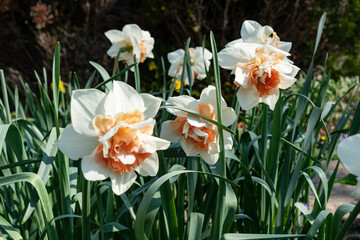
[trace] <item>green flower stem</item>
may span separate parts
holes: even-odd
[[[215,216],[213,219],[213,226],[211,230],[211,239],[216,240],[220,239],[223,233],[223,223],[225,218],[224,213],[225,215],[225,206],[224,206],[226,194],[226,187],[224,181],[219,181],[219,187],[218,194],[215,211]],[[216,88],[217,110],[217,121],[222,125],[222,110],[221,101],[222,99],[221,92],[220,71],[218,62],[217,51],[215,40],[214,36],[212,32],[210,32],[210,38],[212,51],[213,55],[214,73],[215,84]],[[219,158],[218,163],[219,161],[219,176],[226,178],[226,170],[225,153],[224,146],[223,129],[218,126],[219,141],[220,151]]]
[[[349,216],[345,222],[339,233],[336,235],[335,240],[339,240],[344,239],[344,237],[346,233],[347,232],[354,221],[359,213],[360,213],[360,200],[359,200],[352,211],[351,212]]]
[[[162,202],[162,207],[164,210],[168,224],[169,230],[169,239],[172,240],[178,240],[179,238],[178,230],[178,226],[176,210],[174,197],[173,193],[171,189],[171,186],[169,181],[168,181],[164,183],[164,184],[160,189],[161,196]],[[162,151],[158,151],[159,161],[159,173],[158,171],[159,176],[164,176],[167,172],[167,165]]]
[[[89,240],[90,238],[91,229],[90,226],[90,184],[83,176],[82,183],[82,229],[82,240]]]

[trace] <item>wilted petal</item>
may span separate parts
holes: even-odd
[[[86,156],[91,155],[94,150],[98,145],[99,144],[96,136],[89,136],[80,134],[75,131],[72,124],[70,124],[64,129],[59,138],[58,142],[58,146],[61,152],[63,152],[65,155],[74,160],[77,160]]]
[[[120,195],[128,190],[132,185],[135,182],[136,178],[137,177],[135,172],[133,171],[132,171],[128,173],[126,172],[122,174],[116,173],[117,172],[112,173],[110,177],[111,179],[112,184],[112,188],[113,192],[117,195]]]
[[[357,176],[360,176],[360,157],[359,159],[360,153],[360,134],[356,134],[347,138],[340,142],[338,147],[337,150],[338,155],[340,159],[348,171],[353,174]]]
[[[278,45],[278,48],[283,51],[288,52],[289,52],[292,46],[292,44],[293,43],[289,42],[280,41]]]

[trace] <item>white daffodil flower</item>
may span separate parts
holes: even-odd
[[[242,109],[247,110],[252,108],[260,102],[266,103],[273,110],[279,97],[279,89],[286,89],[295,83],[296,79],[294,78],[300,69],[292,64],[285,58],[290,55],[290,54],[277,48],[267,45],[262,45],[251,43],[244,43],[236,48],[227,48],[219,53],[219,65],[226,69],[233,69],[235,73],[235,79],[234,83],[239,89],[237,95],[238,100]]]
[[[206,78],[206,71],[208,71],[210,64],[210,60],[212,59],[212,55],[210,51],[201,47],[189,48],[190,60],[191,66],[191,70],[193,78],[192,86],[195,78],[201,80]],[[174,77],[180,82],[183,69],[183,63],[185,52],[182,48],[177,50],[167,54],[168,60],[171,64],[168,73],[169,76]],[[189,78],[186,70],[184,73],[184,83],[189,85]]]
[[[241,38],[233,41],[227,44],[225,48],[232,47],[236,47],[244,43],[268,44],[281,50],[287,52],[289,52],[292,46],[291,42],[280,41],[280,39],[274,31],[270,26],[262,26],[255,21],[251,20],[247,20],[243,22],[240,33],[241,34]]]
[[[58,146],[61,151],[70,158],[74,160],[82,159],[81,167],[85,178],[90,181],[103,180],[110,177],[112,184],[112,189],[115,194],[120,195],[130,188],[135,181],[137,176],[135,171],[144,176],[156,176],[159,167],[157,150],[167,149],[170,143],[165,140],[151,136],[155,122],[154,118],[161,104],[161,100],[149,94],[139,94],[131,87],[125,83],[121,82],[115,81],[108,95],[98,90],[94,89],[75,90],[72,94],[71,105],[71,117],[72,123],[65,128],[59,138],[58,142]]]
[[[358,182],[355,189],[352,194],[352,196],[358,199],[360,199],[360,134],[357,134],[346,138],[340,142],[338,147],[337,149],[337,153],[341,161],[347,170],[352,174],[357,176],[357,182]]]
[[[123,27],[122,31],[116,30],[110,30],[105,33],[106,37],[111,41],[112,45],[106,53],[111,57],[117,57],[119,61],[122,61],[130,66],[134,61],[134,54],[136,57],[136,61],[140,62],[140,63],[144,62],[147,57],[152,58],[154,57],[152,51],[154,44],[154,40],[148,31],[143,31],[138,25],[134,24],[128,24]]]
[[[173,121],[165,121],[162,125],[160,137],[168,140],[172,142],[180,141],[182,147],[187,156],[195,156],[199,155],[206,162],[211,165],[217,162],[219,155],[219,139],[217,126],[205,120],[177,109],[169,108],[166,110],[178,117]],[[179,106],[184,108],[201,114],[213,120],[217,120],[217,113],[216,90],[214,86],[209,86],[202,91],[199,101],[193,98],[194,97],[186,96],[170,97],[166,105],[172,105]],[[221,106],[222,110],[222,120],[223,125],[228,126],[232,124],[236,119],[236,115],[233,109],[227,105],[223,98],[222,100]],[[226,149],[231,149],[233,144],[230,133],[224,131],[224,140]]]

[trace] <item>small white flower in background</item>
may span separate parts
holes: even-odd
[[[357,176],[357,182],[358,182],[356,187],[352,194],[352,196],[358,199],[360,199],[360,134],[356,134],[346,138],[340,142],[337,149],[337,153],[341,161],[347,170],[352,174]]]
[[[262,26],[255,21],[251,20],[247,20],[243,22],[240,33],[241,33],[241,38],[233,41],[227,44],[226,47],[235,47],[245,42],[246,43],[268,44],[279,49],[284,51],[289,52],[292,46],[291,42],[280,41],[280,39],[274,31],[270,26]]]
[[[140,62],[140,63],[144,62],[147,57],[152,58],[154,57],[152,51],[154,44],[154,40],[148,31],[143,31],[138,25],[134,24],[128,24],[123,27],[122,31],[116,30],[110,30],[105,33],[106,37],[111,41],[112,45],[107,52],[108,55],[113,58],[118,56],[118,60],[123,62],[129,65],[134,63],[134,55],[136,55],[136,61]]]
[[[75,90],[72,94],[71,105],[71,116],[72,124],[68,125],[63,131],[58,141],[58,146],[61,151],[70,158],[76,160],[83,157],[81,167],[85,178],[90,181],[103,180],[110,176],[113,192],[118,195],[124,193],[135,181],[137,177],[135,171],[144,176],[156,176],[159,164],[158,159],[157,150],[167,149],[170,143],[165,140],[151,136],[155,122],[154,117],[158,111],[161,101],[157,98],[149,94],[139,94],[131,87],[125,83],[116,81],[113,84],[113,88],[108,95],[98,90],[94,89]]]
[[[210,64],[210,60],[212,59],[212,55],[210,51],[205,48],[199,47],[194,48],[189,48],[190,60],[191,66],[191,70],[193,78],[192,85],[193,85],[195,79],[201,80],[206,78],[206,71],[208,71]],[[183,63],[185,52],[182,48],[167,54],[168,60],[171,64],[170,69],[169,67],[168,75],[177,79],[177,81],[181,81],[181,77],[183,70]],[[189,80],[187,72],[185,68],[184,75],[184,83],[189,84]]]
[[[169,108],[166,110],[178,117],[173,121],[167,121],[162,124],[160,137],[168,140],[172,142],[180,141],[182,147],[187,156],[195,156],[200,155],[203,160],[212,165],[217,162],[219,155],[219,139],[217,126],[205,120],[177,109]],[[171,105],[179,106],[184,108],[201,114],[213,120],[217,120],[217,113],[216,90],[214,86],[209,86],[202,91],[199,101],[192,97],[184,95],[176,97],[170,97],[166,104]],[[234,111],[231,107],[227,107],[226,102],[222,99],[221,107],[222,109],[222,124],[229,127],[236,119],[236,115]],[[233,144],[230,133],[224,131],[224,140],[226,149],[231,149]]]
[[[292,64],[285,58],[290,55],[290,54],[277,48],[267,45],[261,45],[250,43],[243,43],[237,47],[232,48],[232,54],[228,56],[228,51],[225,49],[219,53],[219,65],[226,69],[233,69],[235,73],[235,79],[234,83],[239,89],[237,93],[238,100],[242,109],[247,110],[252,108],[260,102],[266,103],[273,110],[279,97],[279,89],[286,89],[295,83],[296,79],[294,78],[300,69]]]

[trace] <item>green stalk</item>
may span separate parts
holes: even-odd
[[[225,204],[226,190],[224,181],[219,181],[219,188],[217,200],[216,204],[215,215],[213,219],[213,226],[211,230],[211,239],[218,240],[222,236],[224,216],[225,209],[224,202]],[[212,49],[214,69],[214,76],[216,89],[217,107],[217,121],[222,125],[221,96],[221,92],[220,71],[218,61],[216,44],[214,36],[212,32],[210,32],[211,49]],[[218,163],[219,161],[219,175],[226,178],[226,167],[224,145],[223,130],[218,127],[219,141],[220,151],[219,158]]]
[[[166,181],[163,186],[161,186],[160,190],[162,202],[162,206],[164,210],[168,224],[169,232],[169,239],[172,240],[174,239],[177,240],[179,239],[177,217],[174,196],[173,193],[171,189],[170,181]],[[158,171],[159,176],[165,175],[167,172],[167,165],[162,151],[158,151],[159,161],[159,173]]]
[[[96,189],[96,193],[98,205],[99,214],[100,226],[100,230],[101,240],[105,240],[103,228],[103,212],[102,199],[100,194],[100,190],[98,186]]]
[[[138,93],[142,92],[141,91],[140,80],[139,62],[137,62],[136,60],[136,55],[134,55],[134,60],[135,64],[136,62],[138,63],[135,66],[135,73],[134,71],[135,79],[135,88]]]
[[[6,113],[6,123],[11,123],[11,116],[9,104],[7,90],[4,74],[3,70],[0,70],[1,85],[2,89],[3,100],[4,102]]]
[[[83,176],[82,183],[82,217],[81,221],[82,227],[82,240],[89,240],[90,238],[91,229],[90,224],[90,184]]]
[[[346,233],[349,229],[352,224],[360,212],[360,201],[358,201],[354,208],[351,212],[349,216],[345,222],[339,233],[335,236],[335,240],[339,240],[344,239],[344,237]]]
[[[261,135],[262,136],[260,140],[260,158],[264,167],[265,170],[267,170],[267,144],[268,122],[268,109],[269,109],[267,104],[263,103],[262,106],[262,110],[263,110],[262,114]],[[268,200],[270,200],[265,189],[261,187],[261,217],[260,215],[262,230],[263,228],[263,232],[268,232],[265,228],[269,227],[269,223],[266,222],[268,214],[269,206],[267,206]],[[261,173],[261,178],[264,179],[265,175],[263,171]]]

